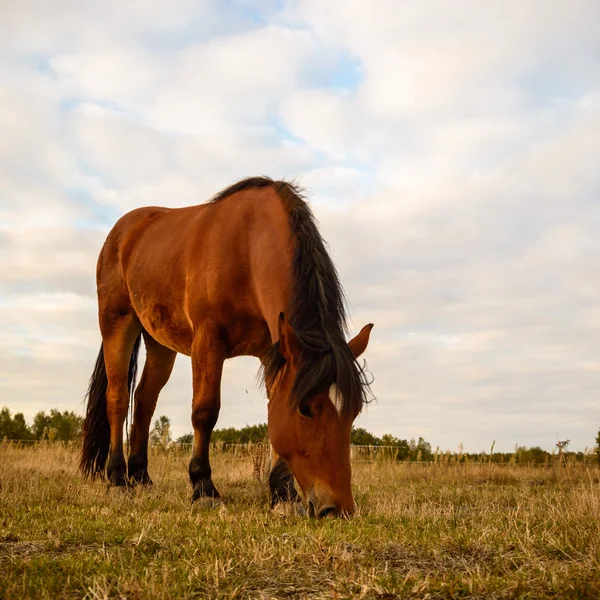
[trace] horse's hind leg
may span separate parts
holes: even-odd
[[[107,464],[107,476],[112,485],[126,485],[127,481],[125,460],[123,450],[123,427],[130,401],[129,380],[129,370],[132,353],[135,343],[141,332],[142,328],[136,315],[129,313],[116,316],[110,313],[110,318],[100,324],[103,336],[104,356],[107,378],[107,390],[106,394],[107,408],[107,416],[110,427],[110,452]]]
[[[135,391],[134,415],[131,434],[130,451],[128,462],[128,479],[136,483],[151,484],[151,480],[148,473],[148,450],[149,430],[160,392],[167,382],[172,372],[177,353],[155,341],[150,335],[144,332],[144,338],[146,349],[146,360],[140,382]]]

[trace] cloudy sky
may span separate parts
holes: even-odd
[[[457,1],[402,3],[395,0],[253,0],[147,0],[143,1],[5,0],[0,5],[0,403],[31,418],[38,411],[55,407],[83,412],[82,398],[100,343],[96,314],[95,263],[104,238],[117,217],[135,207],[155,204],[175,207],[199,203],[238,178],[258,174],[295,178],[305,185],[350,299],[353,332],[371,320],[376,325],[366,355],[377,400],[356,423],[378,434],[389,433],[406,438],[421,436],[442,449],[455,449],[461,441],[467,450],[512,449],[516,443],[552,448],[558,439],[571,439],[576,450],[591,446],[600,423],[600,8],[598,1]],[[255,383],[257,360],[243,357],[226,363],[220,427],[265,422],[267,401]],[[189,359],[181,355],[156,413],[170,416],[176,436],[190,431],[191,375]]]

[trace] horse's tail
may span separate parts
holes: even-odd
[[[110,426],[107,415],[107,402],[106,398],[107,386],[107,378],[104,358],[103,345],[101,345],[86,395],[87,399],[86,415],[83,428],[83,444],[79,468],[85,479],[93,479],[103,475],[110,448]],[[128,388],[131,396],[134,390],[137,370],[137,364],[141,337],[141,333],[136,339],[130,359],[128,375]]]

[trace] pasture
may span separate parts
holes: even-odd
[[[179,451],[150,454],[150,470],[155,486],[127,491],[107,487],[104,482],[83,483],[77,471],[78,448],[43,442],[23,448],[6,442],[0,445],[0,597],[5,598],[361,598],[600,598],[600,474],[596,466],[575,465],[548,468],[484,464],[448,464],[424,465],[383,461],[354,461],[353,486],[359,512],[350,520],[328,518],[318,521],[280,510],[269,512],[267,491],[260,479],[264,472],[261,454],[255,451],[240,457],[226,452],[213,452],[213,474],[226,505],[220,508],[191,507],[187,468],[190,454]]]

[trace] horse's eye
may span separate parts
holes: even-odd
[[[304,403],[299,406],[299,411],[302,416],[306,418],[312,418],[312,414],[310,406],[308,403]]]

